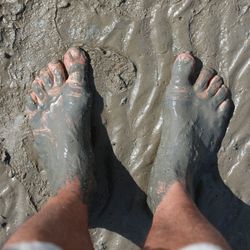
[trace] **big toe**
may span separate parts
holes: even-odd
[[[73,47],[69,49],[68,50],[64,56],[64,64],[69,76],[67,82],[70,84],[72,84],[80,86],[84,86],[87,82],[86,78],[87,74],[86,70],[87,70],[88,61],[84,51],[78,48]]]
[[[190,84],[190,77],[193,72],[193,69],[195,64],[195,60],[191,54],[190,52],[185,52],[178,55],[174,63],[172,70],[172,75],[170,83],[178,86],[184,86],[188,84]]]

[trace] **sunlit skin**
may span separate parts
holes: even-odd
[[[58,61],[49,63],[47,68],[41,71],[33,83],[31,92],[28,101],[28,113],[33,131],[36,149],[47,170],[49,182],[53,195],[37,214],[27,220],[10,238],[5,245],[6,249],[14,243],[39,241],[52,243],[66,250],[94,249],[88,231],[88,197],[91,193],[93,182],[92,167],[93,157],[90,140],[91,92],[89,86],[88,73],[88,61],[84,51],[77,48],[70,48],[64,56],[63,62]],[[230,112],[232,108],[228,90],[224,85],[222,79],[211,70],[205,69],[201,71],[200,75],[194,85],[189,81],[196,63],[191,53],[185,52],[178,56],[173,66],[172,78],[167,88],[163,108],[163,120],[171,120],[170,126],[163,124],[162,139],[151,176],[148,196],[154,215],[151,229],[145,243],[144,249],[150,250],[157,249],[176,250],[191,244],[205,242],[216,245],[226,250],[231,249],[222,236],[205,218],[200,212],[190,197],[186,185],[185,174],[188,167],[196,166],[200,161],[192,161],[194,155],[193,148],[203,160],[203,151],[199,151],[201,143],[210,154],[216,154],[229,120]],[[174,155],[179,158],[170,162],[173,166],[166,166],[166,156],[172,153],[167,143],[178,144],[178,154]],[[168,177],[164,171],[167,167],[172,169],[172,173]]]

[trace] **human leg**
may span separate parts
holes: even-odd
[[[215,246],[220,247],[219,250],[229,250],[230,248],[228,244],[218,231],[214,228],[200,212],[187,192],[185,186],[180,182],[176,182],[171,185],[168,191],[156,209],[153,219],[153,223],[144,247],[145,250],[151,250],[155,249],[162,250],[166,249],[171,250],[175,250],[195,244],[201,243],[212,244]],[[202,248],[197,247],[197,250]]]
[[[51,189],[54,196],[50,198],[42,209],[19,228],[10,238],[4,246],[7,247],[25,241],[29,242],[34,241],[51,242],[64,249],[93,249],[88,231],[88,221],[87,200],[93,184],[92,169],[93,158],[92,154],[90,136],[90,124],[91,94],[89,86],[88,73],[88,63],[84,52],[76,48],[70,48],[64,56],[64,64],[58,61],[50,63],[47,69],[41,71],[39,75],[33,83],[33,89],[28,105],[29,109],[28,113],[33,131],[36,149],[40,158],[45,164]]]
[[[154,212],[153,224],[145,244],[145,249],[178,249],[192,243],[206,242],[216,244],[223,249],[231,249],[216,229],[209,223],[199,211],[192,200],[189,194],[193,194],[192,184],[199,174],[201,169],[213,164],[229,121],[232,107],[228,89],[224,86],[221,78],[211,69],[202,69],[200,74],[194,85],[192,83],[192,75],[195,64],[195,60],[189,52],[179,54],[173,66],[172,77],[169,85],[167,88],[165,99],[163,105],[163,121],[162,138],[151,175],[148,193],[149,204]]]
[[[5,246],[7,248],[19,243],[26,242],[30,243],[35,242],[40,242],[51,243],[66,250],[74,249],[78,250],[85,249],[93,249],[88,230],[88,216],[87,205],[82,202],[80,187],[80,183],[76,181],[74,182],[68,183],[59,191],[57,195],[49,199],[39,212],[25,222],[7,242]]]

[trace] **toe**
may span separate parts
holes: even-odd
[[[215,108],[219,108],[218,107],[223,101],[227,99],[229,95],[229,91],[227,87],[224,85],[222,85],[217,92],[213,98],[213,99],[212,103]]]
[[[62,86],[66,79],[65,69],[61,62],[60,61],[56,61],[48,64],[48,67],[52,75],[53,81],[55,86]]]
[[[196,81],[194,85],[194,90],[198,92],[204,91],[207,87],[210,81],[215,74],[215,71],[213,69],[209,68],[203,68],[200,73],[199,76]]]
[[[50,71],[51,70],[46,69],[42,69],[40,72],[38,77],[37,78],[37,79],[43,86],[46,91],[49,91],[53,86],[53,80],[52,75]]]
[[[64,56],[64,63],[69,76],[67,82],[74,85],[82,86],[86,85],[86,79],[87,73],[86,75],[87,65],[87,58],[83,50],[76,48],[70,48],[66,53]]]
[[[230,116],[231,113],[233,109],[233,104],[231,100],[229,99],[227,99],[221,103],[218,108],[218,110],[219,114],[226,117]]]
[[[30,112],[31,110],[31,112],[36,110],[37,108],[37,103],[38,105],[37,100],[37,99],[36,95],[32,92],[32,93],[29,94],[31,95],[27,95],[26,98],[26,107],[27,107]]]
[[[191,83],[190,82],[189,79],[190,77],[193,72],[195,61],[193,57],[190,52],[185,52],[178,55],[174,63],[172,70],[172,75],[170,83],[179,86],[184,86]]]
[[[207,93],[209,97],[211,97],[215,95],[221,86],[222,86],[223,82],[222,78],[220,76],[216,75],[216,76],[211,79],[213,80],[211,80],[209,85],[207,89]]]
[[[39,106],[43,106],[43,100],[45,99],[46,93],[44,90],[42,83],[42,82],[39,78],[35,80],[34,80],[32,84],[33,93],[32,91],[31,96],[35,103],[36,102]]]

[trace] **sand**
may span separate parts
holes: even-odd
[[[71,0],[1,0],[0,5],[0,173],[0,240],[1,244],[25,218],[38,210],[49,196],[46,174],[32,147],[33,138],[25,113],[25,96],[30,89],[32,80],[36,73],[53,59],[61,59],[66,50],[71,46],[81,46],[89,53],[93,70],[94,83],[96,88],[93,116],[93,137],[96,160],[95,170],[99,187],[97,198],[91,209],[91,234],[96,249],[139,249],[145,238],[151,223],[152,215],[146,204],[146,193],[150,171],[155,157],[161,136],[161,102],[164,91],[170,79],[170,68],[177,53],[190,49],[206,66],[214,67],[224,79],[226,85],[231,89],[235,110],[218,156],[218,166],[210,166],[214,169],[213,174],[205,175],[195,200],[205,215],[222,233],[235,250],[250,249],[250,240],[248,236],[250,228],[250,132],[250,101],[249,81],[250,77],[250,5],[248,0],[192,0],[136,0]]]

